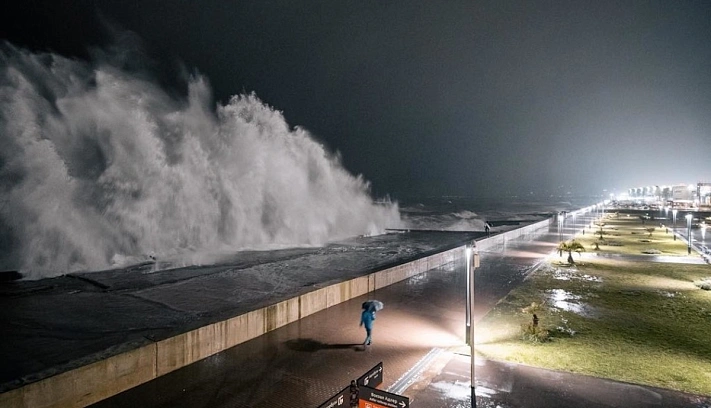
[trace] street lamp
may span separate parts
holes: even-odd
[[[473,344],[472,340],[470,337],[470,330],[472,318],[471,316],[472,312],[471,306],[472,302],[471,300],[472,294],[470,281],[472,276],[472,265],[473,248],[471,244],[467,244],[465,247],[466,275],[466,296],[465,319],[465,342],[468,344]]]
[[[702,245],[705,246],[705,237],[706,227],[707,227],[705,222],[703,223],[702,223],[701,227],[702,241]]]
[[[573,217],[572,228],[571,235],[571,239],[574,239],[575,237],[576,224],[577,212],[574,212],[572,213]]]
[[[676,217],[678,210],[676,209],[672,209],[673,219],[673,239],[676,240],[675,230],[676,224]]]
[[[475,334],[473,321],[474,299],[474,270],[480,266],[479,254],[476,246],[476,242],[474,241],[470,244],[465,246],[467,278],[467,294],[466,317],[466,333],[470,347],[471,361],[471,389],[472,407],[476,406],[475,383]]]
[[[694,216],[690,213],[685,216],[687,220],[687,240],[688,246],[687,245],[688,253],[689,256],[691,253],[691,243],[692,239],[691,234],[691,222],[693,217]]]

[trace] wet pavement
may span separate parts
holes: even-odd
[[[340,304],[133,389],[96,404],[95,408],[135,406],[148,407],[317,407],[379,362],[384,362],[383,384],[379,388],[407,396],[413,408],[459,408],[472,406],[470,379],[470,357],[456,353],[464,347],[465,269],[463,263],[431,271],[359,298]],[[711,399],[672,391],[513,364],[480,360],[476,366],[476,406],[493,408],[554,407],[680,407],[711,408]],[[558,231],[552,227],[549,232],[532,240],[515,240],[481,253],[481,268],[476,271],[475,320],[479,319],[502,297],[517,285],[553,251],[559,238]],[[366,334],[358,327],[360,304],[368,298],[377,298],[385,303],[385,309],[378,314],[375,324],[373,345],[365,347],[360,344]]]
[[[639,261],[661,263],[697,264],[703,264],[707,263],[705,259],[700,256],[695,250],[691,256],[678,256],[656,255],[648,255],[640,254],[642,255],[630,254],[612,254],[596,252],[594,253],[583,253],[579,254],[580,258],[584,259],[605,258],[623,261],[633,261],[631,262]]]
[[[371,237],[356,237],[322,247],[295,248],[264,252],[240,252],[220,264],[156,271],[156,264],[144,264],[122,270],[79,273],[35,281],[3,282],[0,288],[0,393],[63,372],[145,345],[291,298],[329,284],[350,279],[462,245],[484,234],[475,232],[447,233],[413,233],[388,234]]]
[[[670,408],[711,408],[711,398],[657,388],[637,385],[588,376],[548,370],[517,364],[480,360],[476,360],[476,407],[481,408],[635,408],[657,407]],[[470,366],[470,356],[451,353],[442,356],[441,369],[414,397],[410,404],[414,408],[458,408],[471,407]]]
[[[411,398],[411,408],[471,407],[471,392],[469,380],[469,358],[451,352],[462,348],[464,340],[465,267],[460,263],[433,270],[365,296],[342,303],[171,373],[94,405],[99,408],[132,406],[149,407],[316,407],[382,360],[384,367],[382,390],[392,389]],[[682,406],[711,408],[699,396],[697,405],[657,405],[683,397],[676,393],[631,385],[629,389],[611,381],[491,362],[480,363],[477,369],[477,406],[509,408],[525,407]],[[481,266],[476,272],[476,282],[474,319],[479,319],[553,252],[562,234],[555,226],[534,239],[511,240],[481,253]],[[375,322],[373,345],[365,347],[360,344],[366,335],[358,325],[361,303],[368,298],[377,298],[386,304]],[[138,286],[146,290],[160,284],[181,285],[193,278],[163,276],[164,282],[152,282],[159,274],[138,277]],[[378,263],[381,257],[403,257],[400,247],[383,245],[365,263]],[[309,274],[307,280],[319,279],[313,272],[327,270],[330,266],[324,264],[308,265],[320,258],[308,255],[301,262]],[[354,244],[333,250],[347,252],[346,261],[357,265],[366,251]],[[639,399],[644,405],[624,405],[632,389],[641,390],[639,395],[659,395],[663,398]],[[279,273],[297,258],[285,252],[284,259],[263,268],[276,268]],[[122,281],[106,276],[100,282],[108,287],[120,287]],[[279,290],[285,292],[292,282],[278,281]],[[438,357],[422,367],[422,360],[434,354]],[[222,277],[235,271],[229,270],[208,274]],[[582,225],[591,221],[579,216],[578,223]],[[162,304],[182,301],[178,298],[165,300]],[[116,289],[116,295],[125,294],[126,289]]]
[[[435,269],[375,292],[369,297],[384,301],[385,309],[377,314],[372,345],[368,348],[360,345],[365,336],[363,329],[359,328],[360,305],[368,296],[345,302],[264,335],[99,403],[95,407],[143,406],[148,407],[316,407],[382,360],[384,367],[384,380],[381,388],[386,390],[394,386],[423,358],[434,349],[448,350],[464,345],[465,323],[466,280],[464,263],[445,268]],[[558,237],[557,228],[533,240],[512,240],[481,253],[481,266],[476,272],[475,306],[474,317],[478,320],[500,299],[525,278],[555,248]],[[415,395],[416,387],[408,388],[402,393]],[[412,407],[424,407],[428,405],[417,404],[415,396]]]

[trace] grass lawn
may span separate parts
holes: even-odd
[[[661,255],[670,256],[687,256],[687,244],[679,239],[675,240],[670,225],[665,224],[666,220],[647,220],[643,222],[638,217],[612,213],[607,215],[602,222],[602,226],[598,223],[586,227],[584,235],[580,234],[575,238],[585,246],[586,250],[594,252],[642,255],[644,250],[657,250]],[[687,228],[685,223],[680,223],[677,219],[677,231]],[[654,228],[650,235],[648,228]],[[595,249],[596,242],[599,249]],[[601,229],[603,233],[600,240]]]
[[[658,221],[650,243],[638,241],[649,237],[641,220],[621,215],[606,217],[603,238],[619,242],[616,246],[599,245],[601,252],[640,255],[639,260],[622,260],[613,258],[575,255],[576,265],[565,264],[566,254],[561,258],[554,257],[505,298],[476,325],[476,351],[483,357],[517,362],[546,368],[580,373],[629,382],[711,395],[711,291],[702,290],[694,283],[711,276],[711,265],[645,262],[642,249],[654,248],[669,256],[687,256],[686,244],[659,230]],[[533,312],[540,319],[538,327],[549,332],[548,340],[537,342],[523,338],[522,326],[531,322]],[[599,239],[588,232],[578,237],[588,251]]]

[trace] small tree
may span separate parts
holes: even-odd
[[[568,256],[567,260],[569,264],[575,264],[572,254],[573,251],[580,253],[585,251],[584,246],[576,240],[572,240],[569,242],[561,242],[558,247],[559,252],[562,254],[563,251],[567,252]]]
[[[600,230],[598,232],[600,237],[598,238],[601,240],[603,240],[603,228],[605,224],[606,223],[599,223]]]
[[[649,234],[650,239],[652,237],[652,233],[655,231],[655,227],[648,227],[650,228],[646,228],[646,230]]]

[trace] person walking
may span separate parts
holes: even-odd
[[[375,309],[368,302],[364,302],[362,306],[363,310],[361,314],[360,326],[364,326],[366,331],[366,338],[363,345],[370,345],[372,341],[372,334],[373,322],[375,319]]]

